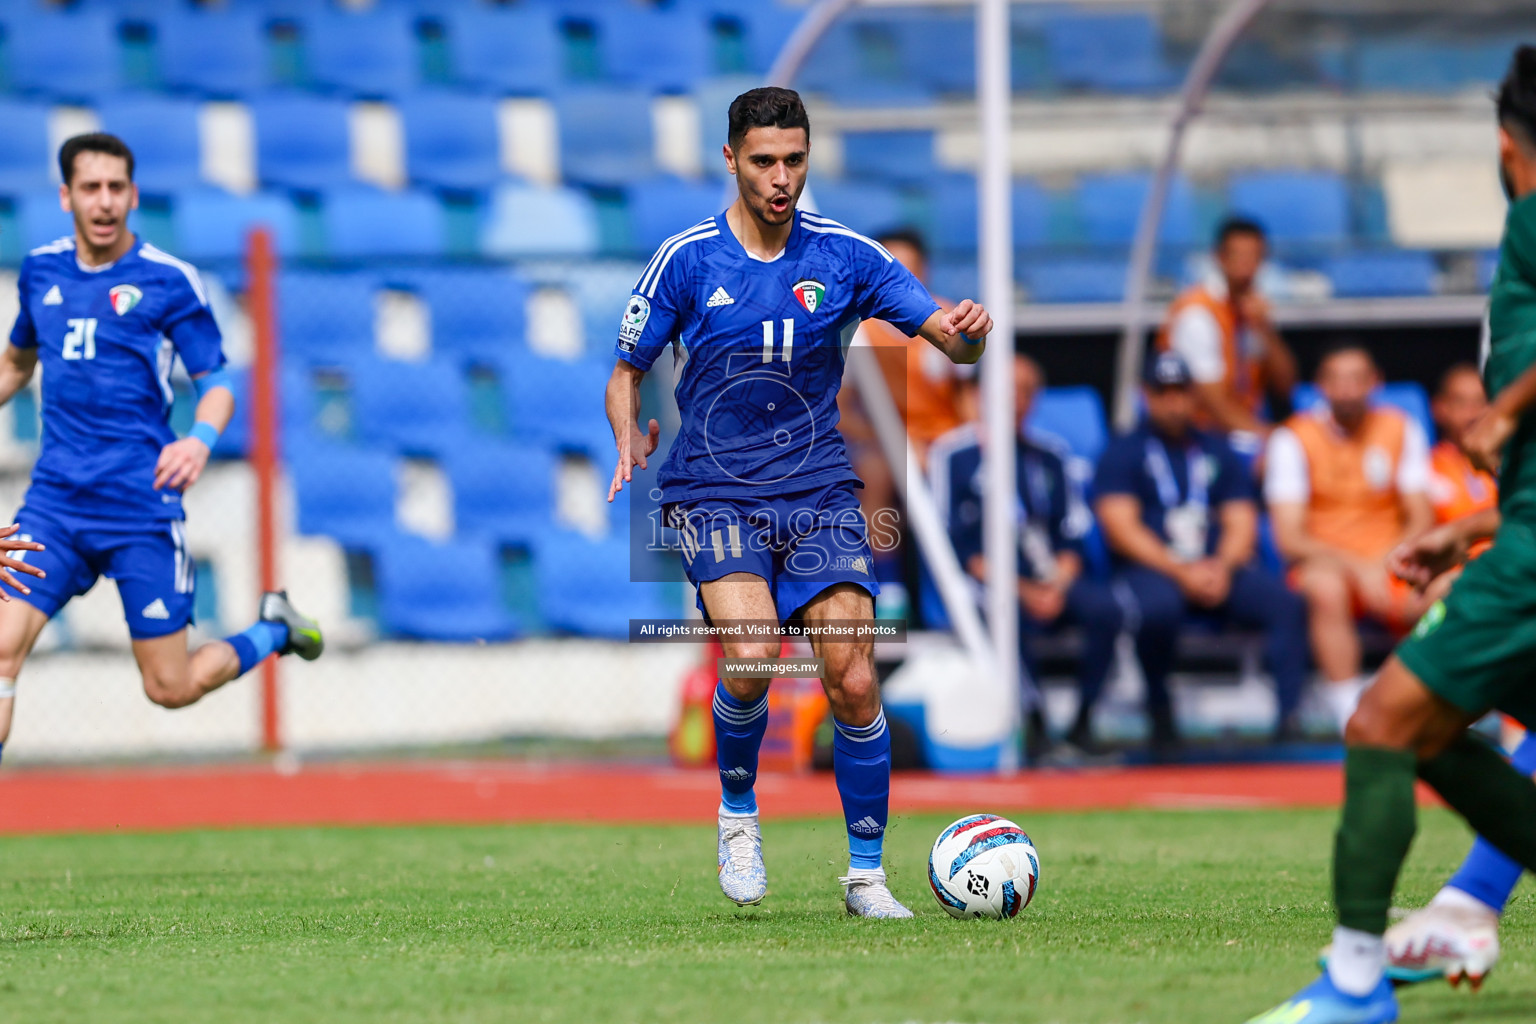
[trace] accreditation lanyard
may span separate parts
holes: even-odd
[[[1056,558],[1049,538],[1048,523],[1050,512],[1049,485],[1039,459],[1031,458],[1026,454],[1022,460],[1022,493],[1017,498],[1017,512],[1019,524],[1019,547],[1029,575],[1039,582],[1050,582],[1056,575]]]
[[[1209,530],[1209,461],[1197,445],[1187,446],[1185,454],[1188,480],[1188,493],[1182,500],[1166,448],[1160,438],[1149,436],[1146,442],[1146,460],[1164,510],[1164,526],[1168,541],[1178,558],[1184,561],[1195,561],[1205,557]]]

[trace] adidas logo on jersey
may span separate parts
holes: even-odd
[[[42,301],[43,305],[57,305],[62,304],[63,300],[59,287],[55,284],[46,293]]]
[[[880,835],[884,829],[872,816],[867,816],[848,826],[849,830],[864,835]]]
[[[148,619],[165,620],[169,619],[169,612],[163,600],[157,597],[153,602],[144,608],[141,613],[142,617]]]
[[[734,303],[735,299],[728,294],[722,286],[717,288],[707,302],[707,307],[713,307],[729,305]]]
[[[752,777],[752,773],[742,767],[736,767],[736,768],[721,770],[720,774],[723,778],[735,781],[744,781]]]

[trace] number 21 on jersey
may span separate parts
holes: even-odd
[[[94,359],[96,354],[95,334],[98,322],[96,318],[71,318],[66,321],[70,328],[63,341],[62,357],[66,360]]]

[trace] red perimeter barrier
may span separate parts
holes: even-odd
[[[326,764],[284,773],[267,766],[86,770],[17,770],[0,777],[0,833],[80,832],[208,827],[520,822],[706,823],[714,821],[719,791],[714,773],[640,766],[540,765],[523,762],[476,761],[393,764]],[[1336,764],[1093,770],[1065,773],[1034,773],[1008,778],[900,774],[892,782],[892,812],[984,810],[1007,814],[1032,810],[1174,809],[1336,806],[1342,798],[1342,772]],[[768,775],[761,776],[757,787],[765,817],[836,816],[841,810],[831,775]]]

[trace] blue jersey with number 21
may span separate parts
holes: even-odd
[[[42,445],[25,501],[28,507],[77,517],[121,519],[183,519],[180,493],[152,487],[160,449],[177,438],[168,423],[173,394],[169,375],[178,353],[189,375],[198,376],[223,366],[221,338],[196,269],[141,240],[119,261],[104,267],[88,267],[78,262],[73,239],[65,238],[32,251],[22,263],[19,280],[20,310],[9,338],[13,346],[36,349],[42,371]]]
[[[836,484],[856,484],[839,430],[837,401],[847,348],[861,319],[878,318],[913,336],[938,306],[917,279],[882,246],[828,218],[797,211],[785,250],[770,262],[750,257],[731,231],[723,213],[668,239],[649,262],[625,308],[616,355],[645,371],[672,344],[679,367],[676,391],[682,426],[658,475],[663,504],[708,497],[788,495]]]

